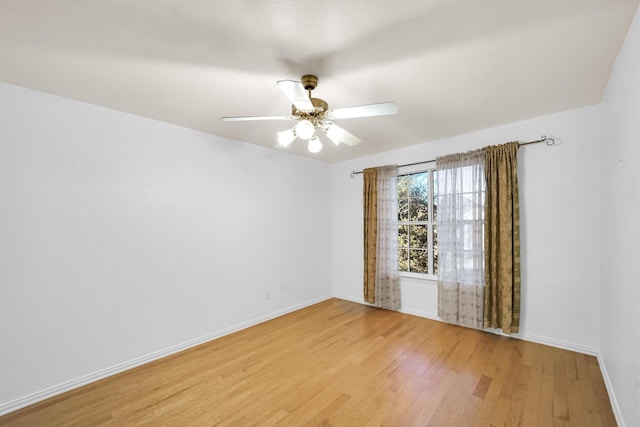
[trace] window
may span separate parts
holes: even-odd
[[[436,221],[437,217],[437,175],[435,170],[428,170],[423,172],[398,176],[397,186],[398,192],[398,265],[399,271],[429,275],[437,275],[438,254]]]
[[[453,165],[443,168],[439,171],[440,183],[440,204],[441,212],[440,230],[441,243],[439,252],[443,279],[452,276],[451,281],[467,284],[474,283],[483,279],[478,278],[478,272],[482,273],[484,268],[484,226],[485,182],[483,168],[484,157],[477,158],[470,158],[461,164]]]

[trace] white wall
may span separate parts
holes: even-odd
[[[606,89],[602,105],[603,114],[601,156],[602,199],[600,232],[601,238],[601,290],[600,294],[601,334],[600,344],[601,358],[625,421],[618,420],[621,425],[640,426],[640,284],[638,267],[640,263],[640,149],[640,11],[638,11],[616,62]]]
[[[329,169],[326,164],[86,104],[0,83],[0,408],[9,409],[36,397],[39,393],[169,349],[277,314],[330,296],[330,202]],[[269,289],[270,299],[263,298]]]
[[[522,298],[521,332],[517,336],[596,354],[598,345],[598,286],[599,171],[600,106],[583,108],[385,153],[331,165],[333,241],[333,291],[339,297],[362,302],[362,174],[350,179],[350,171],[385,164],[401,164],[433,159],[437,156],[515,140],[525,141],[537,139],[543,134],[556,137],[560,145],[552,147],[539,144],[522,147],[519,152],[519,169],[521,206]],[[402,297],[403,311],[428,317],[437,318],[437,288],[433,282],[402,278]]]
[[[539,144],[520,149],[523,281],[522,337],[594,354],[598,352],[620,425],[640,425],[640,298],[639,283],[640,227],[637,220],[640,206],[640,19],[637,13],[610,80],[601,104],[327,166],[321,163],[86,104],[0,83],[0,412],[99,374],[227,332],[331,295],[362,302],[362,175],[350,179],[349,172],[371,166],[407,163],[512,140],[532,140],[543,134],[555,136],[561,145],[549,148]],[[402,278],[403,311],[436,318],[437,290],[433,282]]]

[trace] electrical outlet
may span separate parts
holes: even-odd
[[[266,289],[264,293],[264,298],[265,300],[269,300],[270,298],[270,290],[268,289]]]

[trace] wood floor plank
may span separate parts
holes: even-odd
[[[520,364],[516,375],[516,379],[511,399],[509,411],[507,417],[507,421],[508,425],[522,425],[524,422],[524,409],[527,395],[529,391],[529,384],[531,372],[531,367],[525,364]]]
[[[554,425],[554,377],[553,348],[549,347],[544,347],[543,351],[542,372],[539,398],[538,417],[537,422],[541,425],[550,426]]]
[[[593,388],[591,384],[590,374],[586,355],[576,354],[576,361],[580,390],[580,394],[584,409],[585,410],[586,426],[595,427],[602,427],[602,420],[600,417],[598,408]]]
[[[566,380],[566,373],[563,350],[558,349],[554,349],[554,365],[553,404],[553,408],[554,426],[564,426],[569,425],[569,419],[568,396]]]
[[[526,427],[532,427],[537,425],[540,391],[542,375],[543,351],[543,346],[537,344],[533,344],[527,347],[532,349],[529,381],[527,385],[527,391],[526,400],[524,404],[522,420],[522,425]]]
[[[590,375],[590,382],[592,386],[596,400],[599,415],[602,421],[603,425],[616,425],[615,418],[612,411],[609,410],[610,406],[608,395],[598,363],[595,357],[589,356],[587,358]]]
[[[513,349],[511,340],[502,337],[498,337],[500,338],[494,351],[494,356],[489,363],[494,367],[491,376],[492,380],[487,391],[482,405],[476,421],[476,426],[484,426],[493,424],[495,419],[502,417],[506,417],[506,413],[499,412],[508,410],[508,402],[504,402],[505,398],[501,397],[503,387],[509,375],[508,368],[508,364],[512,357]]]
[[[222,426],[412,426],[473,426],[508,425],[541,426],[616,426],[599,365],[594,357],[336,299],[331,299],[120,374],[116,375],[0,417],[1,426],[155,426],[159,425]]]

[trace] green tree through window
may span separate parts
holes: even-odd
[[[424,172],[399,176],[397,181],[398,197],[398,220],[399,224],[398,238],[399,272],[411,272],[432,275],[437,274],[437,230],[436,226],[437,212],[437,175],[435,170],[429,170]]]

